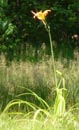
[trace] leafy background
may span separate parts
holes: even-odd
[[[79,0],[52,0],[43,0],[45,1],[39,0],[0,0],[0,53],[4,52],[3,53],[11,60],[14,58],[19,59],[19,58],[22,54],[26,59],[26,52],[28,48],[28,46],[32,46],[36,48],[36,49],[40,47],[44,41],[48,47],[49,46],[49,42],[47,37],[47,33],[46,33],[44,28],[41,22],[32,18],[31,10],[37,11],[42,10],[51,9],[52,11],[47,18],[47,20],[51,27],[51,31],[53,40],[56,41],[59,46],[63,43],[67,44],[69,46],[73,46],[74,49],[76,47],[74,46],[79,46],[78,43],[79,42],[78,40],[72,39],[72,35],[77,34],[79,34]],[[47,53],[49,52],[48,50]]]

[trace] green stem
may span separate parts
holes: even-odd
[[[50,26],[46,25],[45,28],[48,33],[50,42],[51,54],[52,58],[52,62],[54,74],[54,78],[56,87],[57,89],[57,83],[56,70],[55,65],[54,52],[52,39],[50,30]]]

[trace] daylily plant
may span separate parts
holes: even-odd
[[[50,11],[51,13],[51,10],[47,10],[43,11],[40,11],[35,13],[34,11],[31,11],[34,16],[32,17],[35,18],[36,18],[40,20],[46,25],[46,16],[47,16]]]
[[[50,46],[52,59],[52,63],[54,72],[54,78],[56,90],[57,93],[55,102],[54,107],[54,114],[58,116],[62,116],[60,115],[64,114],[65,110],[65,100],[62,92],[62,88],[59,88],[61,84],[60,82],[59,86],[57,82],[56,70],[55,66],[54,53],[53,43],[51,34],[50,27],[47,23],[46,21],[46,17],[49,13],[50,12],[52,11],[50,10],[44,10],[46,11],[41,11],[34,13],[36,12],[32,11],[31,12],[33,15],[34,20],[36,18],[42,21],[44,25],[46,30],[48,33],[49,38],[50,42]]]

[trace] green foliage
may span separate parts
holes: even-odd
[[[77,106],[73,108],[72,107],[69,111],[65,112],[63,116],[59,117],[56,116],[51,109],[47,104],[43,99],[42,101],[41,99],[38,95],[33,92],[29,90],[31,93],[32,94],[36,95],[36,99],[37,97],[41,103],[41,100],[43,104],[44,105],[48,106],[49,109],[45,109],[45,108],[42,109],[41,107],[37,106],[34,104],[33,103],[22,100],[14,100],[8,103],[4,110],[0,115],[0,129],[3,130],[7,130],[9,129],[16,130],[14,129],[19,130],[19,129],[23,130],[27,129],[28,130],[41,130],[39,129],[46,130],[52,130],[53,127],[53,130],[63,130],[63,128],[67,130],[78,130],[79,128],[79,119],[78,115],[79,111],[77,111],[75,110],[79,109],[79,106]],[[25,109],[28,105],[31,109],[31,111],[26,112],[22,111],[21,107],[22,105],[23,104],[25,105]],[[15,108],[14,112],[13,109],[11,110],[9,109],[14,107],[16,106],[14,105],[18,105],[18,112]],[[77,112],[77,114],[75,113]],[[18,122],[18,126],[17,124]]]
[[[30,112],[32,113],[27,112],[29,113],[14,112],[12,113],[13,115],[6,113],[4,115],[0,115],[0,130],[10,130],[8,129],[17,130],[41,130],[39,129],[46,130],[64,130],[62,129],[69,130],[79,130],[79,118],[77,113],[77,116],[74,114],[71,113],[74,111],[70,112],[68,111],[65,116],[61,117],[62,118],[57,118],[52,114],[48,111],[44,109],[40,109],[42,108],[38,109],[34,111]]]
[[[65,99],[63,95],[62,88],[61,89],[57,88],[56,91],[57,91],[57,95],[55,101],[54,107],[54,111],[55,115],[60,116],[62,116],[65,112],[65,107],[66,109],[65,103],[66,105],[65,100]]]
[[[5,7],[8,6],[8,0],[0,0],[0,5],[1,7]]]
[[[24,56],[27,49],[27,43],[28,41],[32,42],[33,46],[38,47],[42,42],[46,42],[47,44],[48,40],[47,35],[41,23],[37,20],[36,19],[36,24],[34,21],[32,17],[31,10],[37,11],[41,10],[50,9],[52,10],[51,14],[48,16],[47,20],[51,27],[51,32],[55,41],[66,42],[67,40],[71,42],[71,43],[74,42],[71,38],[73,34],[78,34],[79,27],[78,23],[79,25],[79,2],[78,0],[72,1],[64,1],[66,0],[60,1],[56,0],[52,1],[44,0],[46,1],[28,0],[30,1],[22,0],[12,0],[14,1],[6,0],[1,0],[0,3],[0,44],[0,52],[7,52],[8,56],[11,60],[13,56],[14,57],[17,57],[22,54],[20,53],[23,51]]]

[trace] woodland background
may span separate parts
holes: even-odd
[[[30,48],[34,47],[35,51],[34,55],[35,59],[33,60],[37,59],[38,52],[36,51],[40,49],[43,43],[47,46],[48,49],[47,49],[45,53],[50,54],[49,41],[47,34],[47,33],[44,28],[42,23],[40,21],[36,20],[34,20],[32,14],[31,15],[31,10],[36,11],[50,9],[53,11],[47,16],[47,21],[51,28],[52,38],[58,48],[61,48],[61,52],[63,50],[62,47],[63,46],[64,46],[73,50],[74,48],[79,46],[79,0],[0,0],[0,53],[4,53],[6,57],[10,60],[16,59],[19,60],[20,58],[24,60],[29,59],[29,60],[33,59],[33,57],[30,53]],[[74,37],[74,35],[77,35],[77,37]]]

